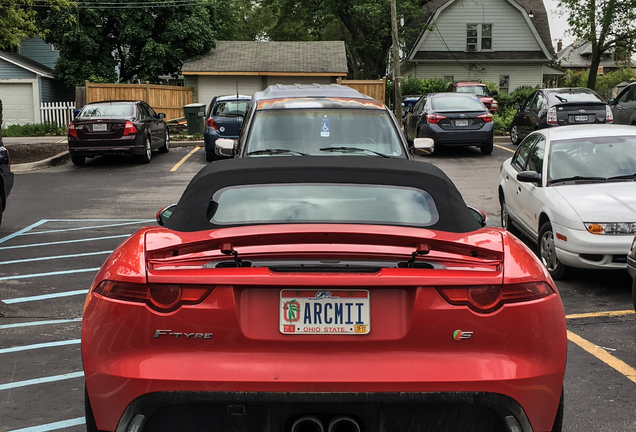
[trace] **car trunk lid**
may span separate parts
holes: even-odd
[[[122,138],[124,131],[126,122],[130,120],[123,118],[106,118],[100,117],[98,118],[91,118],[75,119],[74,122],[76,132],[79,139],[107,139]]]

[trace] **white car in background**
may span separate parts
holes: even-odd
[[[501,223],[504,228],[525,234],[535,242],[542,261],[554,279],[560,279],[565,276],[569,267],[596,269],[626,269],[627,258],[636,230],[636,127],[604,124],[570,126],[537,130],[523,139],[513,157],[502,163],[498,195],[501,206]]]

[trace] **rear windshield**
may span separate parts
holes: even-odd
[[[473,94],[479,96],[487,96],[487,97],[491,96],[489,91],[487,87],[485,86],[480,86],[474,85],[476,86],[457,86],[456,88],[456,92],[459,93],[468,93]]]
[[[575,102],[603,102],[600,97],[593,93],[583,93],[574,92],[576,93],[562,92],[552,94],[562,103]]]
[[[357,223],[391,225],[427,226],[435,224],[439,218],[436,206],[431,195],[422,190],[414,188],[380,185],[332,184],[300,183],[302,184],[269,184],[227,187],[216,192],[213,197],[208,216],[209,221],[216,225],[226,225],[268,223]]]
[[[405,155],[398,132],[386,111],[378,109],[311,109],[296,108],[279,110],[273,109],[257,111],[246,144],[246,152],[249,154],[256,151],[270,149],[284,149],[306,154],[327,156],[334,153],[332,148],[345,147],[379,153],[392,157],[404,157]]]
[[[477,98],[465,97],[459,97],[450,95],[448,96],[440,96],[432,98],[432,108],[436,111],[485,111],[486,109],[482,103]]]
[[[218,101],[213,108],[212,115],[215,116],[244,116],[249,101]]]
[[[78,116],[79,117],[131,117],[133,114],[133,104],[111,103],[105,103],[103,104],[93,104],[85,106]]]

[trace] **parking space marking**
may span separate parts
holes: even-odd
[[[175,171],[190,157],[202,147],[197,146],[196,147],[181,159],[170,171],[170,172],[174,172]]]
[[[84,290],[79,290],[50,294],[25,297],[9,299],[0,300],[2,302],[6,304],[11,304],[29,302],[34,301],[45,300],[54,298],[71,296],[75,295],[88,294],[88,289]]]
[[[64,374],[21,381],[11,382],[13,383],[0,384],[0,390],[6,390],[15,388],[28,386],[38,384],[54,382],[71,379],[83,377],[85,373],[81,372],[74,372],[72,373]]]
[[[8,348],[0,349],[0,354],[31,350],[36,349],[54,347],[69,345],[78,344],[82,341],[79,339],[71,339],[73,340],[68,340],[52,342],[42,343],[27,345],[17,346]]]
[[[501,146],[496,144],[494,144],[495,147],[508,151],[512,153],[515,153],[515,150],[510,149],[506,147]]]
[[[23,275],[19,275],[0,277],[0,281],[6,280],[10,280],[30,278],[40,277],[47,276],[54,276],[59,275],[81,273],[95,271],[97,271],[101,268],[100,267],[92,268],[69,270],[52,272],[38,273]]]
[[[32,229],[45,223],[49,221],[47,220],[40,220],[40,221],[33,224],[14,233],[4,237],[0,239],[0,243],[6,242],[7,241],[24,234]]]
[[[41,425],[24,428],[13,430],[7,432],[44,432],[62,429],[65,428],[85,424],[85,417],[77,417],[79,418],[72,419]]]
[[[592,318],[599,317],[611,317],[628,315],[635,314],[636,312],[635,310],[625,310],[621,311],[614,311],[600,312],[588,313],[574,314],[566,315],[566,319]]]
[[[626,363],[612,355],[602,348],[588,341],[568,330],[567,333],[568,340],[569,340],[611,367],[636,384],[636,369],[633,368]]]
[[[83,239],[69,240],[52,242],[32,244],[0,247],[0,250],[17,249],[21,248],[36,247],[57,245],[64,244],[83,242],[104,240],[120,238],[125,238],[130,237],[129,233],[124,235],[119,235],[99,237],[93,238]]]
[[[82,318],[78,318],[69,319],[53,320],[49,320],[28,322],[0,325],[0,330],[15,328],[24,327],[36,326],[43,325],[51,325],[68,323],[77,322],[81,322]]]
[[[102,225],[98,226],[92,226],[71,228],[54,230],[40,231],[31,231],[22,233],[21,235],[35,235],[55,233],[84,230],[91,229],[112,227],[116,227],[143,223],[156,222],[154,219],[148,219],[146,220],[140,220],[133,222],[127,222],[115,224]]]
[[[0,265],[20,263],[39,261],[58,259],[70,258],[92,256],[96,255],[109,254],[114,251],[110,250],[108,251],[91,252],[87,253],[77,254],[61,255],[49,257],[43,257],[15,260],[0,262]]]

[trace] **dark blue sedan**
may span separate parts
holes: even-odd
[[[240,131],[247,107],[252,96],[237,95],[232,96],[218,96],[214,97],[209,105],[204,136],[206,159],[209,162],[225,157],[216,151],[215,146],[217,138],[233,139],[237,139]]]

